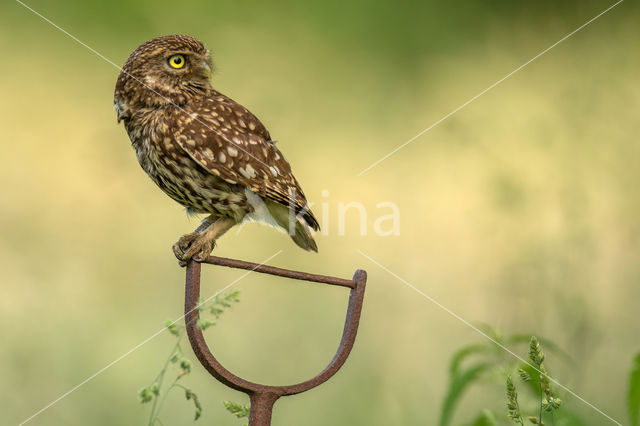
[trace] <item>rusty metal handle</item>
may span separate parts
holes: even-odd
[[[355,341],[364,298],[367,276],[365,271],[357,270],[351,280],[284,269],[233,259],[211,256],[204,263],[242,269],[294,279],[327,284],[347,287],[351,289],[343,334],[338,350],[326,368],[312,379],[294,385],[276,386],[264,385],[251,382],[236,376],[221,365],[212,354],[204,339],[203,332],[196,326],[199,316],[198,303],[200,291],[201,264],[194,261],[188,262],[186,274],[185,303],[185,318],[187,334],[195,355],[208,372],[219,381],[232,388],[245,393],[250,397],[251,405],[249,426],[270,426],[273,406],[279,397],[301,393],[320,385],[329,379],[342,367],[349,355]]]

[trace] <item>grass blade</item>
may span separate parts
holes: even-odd
[[[476,344],[472,345],[466,346],[455,352],[451,359],[449,371],[451,379],[457,376],[461,367],[463,361],[469,356],[473,354],[481,353],[486,351],[491,348],[485,344]]]
[[[451,423],[451,418],[454,412],[456,404],[457,404],[467,387],[471,384],[484,372],[491,366],[487,363],[481,363],[470,367],[466,370],[456,376],[452,379],[445,399],[442,405],[439,426],[447,426]]]
[[[629,417],[631,426],[638,426],[640,418],[640,353],[638,353],[633,361],[629,381],[628,405]]]

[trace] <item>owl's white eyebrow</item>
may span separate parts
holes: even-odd
[[[123,70],[120,66],[93,48],[70,33],[20,0],[14,0],[18,3],[45,21],[59,30],[78,43],[83,46],[102,59],[130,77],[155,94],[166,100],[172,105],[186,114],[190,114],[181,107],[166,97],[154,90],[134,76]],[[269,166],[246,150],[239,144],[229,139],[222,133],[211,127],[198,118],[194,119],[208,129],[239,149],[264,166],[268,169]]]
[[[573,31],[568,34],[521,65],[465,102],[408,140],[395,148],[362,170],[357,175],[358,177],[364,174],[378,165],[432,129],[456,113],[464,108],[489,91],[494,88],[531,63],[548,52],[555,47],[586,27],[624,1],[620,0],[609,7]]]

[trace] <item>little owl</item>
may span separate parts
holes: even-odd
[[[185,35],[171,35],[152,39],[138,47],[127,60],[117,80],[114,101],[118,122],[123,121],[142,168],[167,195],[187,208],[188,213],[203,213],[208,215],[194,232],[183,236],[174,244],[173,251],[183,266],[191,259],[202,261],[209,256],[218,238],[233,226],[247,220],[259,221],[285,229],[297,245],[306,250],[318,251],[310,230],[319,230],[318,222],[309,209],[303,191],[293,175],[289,164],[276,146],[265,126],[247,109],[211,87],[212,64],[209,52],[200,41]]]

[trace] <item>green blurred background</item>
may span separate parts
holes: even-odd
[[[357,173],[612,4],[604,1],[374,2],[123,1],[32,1],[29,5],[119,65],[143,41],[162,34],[186,33],[201,39],[212,50],[217,68],[213,85],[258,114],[280,145],[320,216],[320,203],[327,204],[329,228],[318,237],[319,255],[299,251],[286,236],[254,224],[223,237],[216,254],[260,262],[283,250],[270,264],[347,277],[358,267],[369,271],[369,283],[358,341],[345,369],[323,387],[277,403],[273,425],[435,425],[447,384],[448,357],[458,348],[483,338],[358,253],[359,249],[470,322],[491,324],[507,333],[534,333],[555,340],[575,361],[548,360],[552,375],[619,421],[626,422],[624,394],[631,357],[640,347],[640,190],[638,8],[631,0],[623,3],[366,174]],[[184,273],[169,250],[172,243],[199,223],[158,190],[140,169],[123,128],[117,125],[111,99],[118,70],[14,1],[0,5],[2,166],[0,170],[0,322],[2,326],[0,411],[3,424],[17,424],[179,316],[182,310]],[[251,275],[237,283],[243,299],[207,336],[220,360],[233,371],[252,380],[284,384],[310,377],[326,365],[338,344],[348,292]],[[173,337],[163,333],[31,421],[32,425],[138,425],[146,423],[149,407],[140,405],[135,392],[154,378],[172,347]],[[204,409],[200,424],[239,424],[221,406],[221,399],[247,400],[213,380],[196,364],[186,383],[199,393]],[[503,389],[470,392],[454,420],[459,425],[480,407],[503,410]],[[400,236],[373,236],[377,202],[396,202],[401,212]],[[360,201],[368,209],[368,236],[361,236],[356,212],[349,214],[344,237],[337,234],[338,202]],[[162,416],[164,425],[192,424],[192,408],[178,392],[168,402]],[[241,275],[240,271],[206,268],[202,295],[210,295]],[[609,423],[580,401],[563,394],[567,404],[594,425]]]

